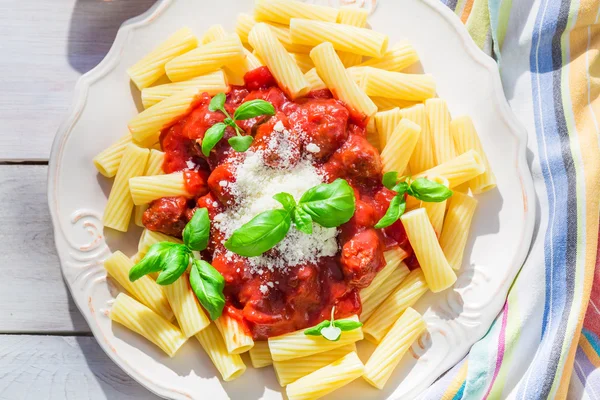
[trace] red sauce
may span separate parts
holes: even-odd
[[[341,227],[338,238],[339,254],[334,257],[324,257],[314,264],[309,263],[288,268],[286,272],[265,270],[262,275],[252,273],[247,259],[238,255],[228,258],[223,255],[224,234],[212,226],[209,247],[202,255],[225,277],[226,313],[243,322],[255,339],[259,340],[311,326],[329,317],[334,305],[336,318],[347,317],[361,312],[360,290],[368,286],[385,264],[383,251],[398,245],[413,254],[400,221],[381,231],[373,227],[383,215],[395,194],[381,185],[382,165],[378,151],[369,144],[365,137],[365,118],[351,111],[340,101],[333,99],[329,91],[319,91],[295,102],[288,99],[265,66],[245,74],[246,86],[234,87],[227,96],[226,107],[231,114],[243,102],[253,99],[263,99],[272,103],[278,113],[270,118],[260,117],[237,123],[247,134],[256,136],[252,147],[265,149],[265,162],[272,167],[278,167],[279,159],[277,152],[268,152],[265,144],[273,140],[273,126],[280,120],[296,139],[285,145],[293,147],[293,155],[301,157],[308,143],[316,144],[320,149],[314,156],[315,167],[326,173],[329,179],[345,178],[355,190],[356,210],[352,219]],[[166,154],[163,169],[168,173],[185,170],[186,186],[191,198],[168,198],[154,201],[144,215],[144,225],[149,229],[180,237],[183,229],[196,207],[207,208],[211,219],[235,202],[235,198],[219,182],[235,180],[231,163],[244,157],[243,153],[233,152],[226,140],[236,133],[228,127],[224,137],[207,158],[202,155],[199,144],[208,128],[225,118],[221,113],[208,111],[209,95],[199,95],[191,112],[161,133],[161,145]],[[273,285],[264,295],[260,288],[266,284]],[[301,130],[306,135],[293,134]]]

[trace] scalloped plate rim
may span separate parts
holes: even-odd
[[[526,157],[527,143],[527,132],[510,108],[504,94],[497,64],[478,47],[472,39],[463,23],[451,10],[438,0],[414,0],[424,3],[439,14],[450,23],[461,39],[463,45],[473,60],[487,69],[493,83],[495,104],[503,119],[511,129],[510,133],[514,136],[517,142],[517,169],[521,179],[521,185],[526,208],[523,234],[524,240],[514,257],[515,262],[507,275],[510,279],[503,283],[501,300],[495,301],[497,312],[486,317],[486,328],[480,338],[484,336],[487,330],[500,311],[511,284],[527,258],[532,239],[536,212],[535,195],[532,176],[528,166]],[[59,213],[55,189],[60,156],[63,146],[85,105],[90,85],[110,72],[117,64],[120,52],[124,49],[127,37],[134,30],[149,23],[176,0],[160,0],[142,14],[126,21],[122,24],[108,53],[98,65],[80,77],[74,89],[73,102],[66,117],[59,127],[53,143],[48,166],[48,181],[47,192],[49,208],[53,226],[55,244],[61,265],[61,273],[72,294],[73,289],[65,274],[66,257],[61,250],[62,243],[66,241],[66,237],[58,221]],[[78,297],[72,296],[77,307],[84,317],[100,346],[112,361],[134,379],[156,395],[167,398],[190,398],[187,394],[159,386],[141,375],[138,371],[116,355],[106,340],[99,340],[103,335],[86,305],[81,303]],[[443,373],[468,354],[468,350],[461,355],[451,358],[436,376],[420,388],[421,392]]]

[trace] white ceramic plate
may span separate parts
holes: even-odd
[[[125,23],[119,31],[112,49],[100,65],[81,78],[77,86],[74,104],[69,117],[60,128],[53,146],[50,164],[48,196],[63,273],[74,298],[100,345],[115,362],[136,380],[160,396],[177,399],[223,398],[246,399],[280,399],[282,395],[271,369],[249,369],[243,377],[231,383],[223,383],[198,343],[191,339],[172,360],[140,337],[114,324],[104,315],[117,290],[107,279],[102,263],[111,251],[119,249],[133,254],[140,230],[121,235],[111,231],[104,236],[101,218],[111,183],[99,175],[92,164],[92,158],[126,132],[128,120],[137,113],[138,91],[130,83],[125,70],[168,35],[186,24],[199,35],[212,24],[219,23],[233,30],[235,13],[251,10],[253,0],[222,0],[209,6],[200,0],[163,0],[143,15]],[[402,361],[383,391],[374,390],[361,379],[327,398],[396,399],[413,398],[462,358],[474,343],[483,336],[502,307],[508,289],[524,260],[531,240],[534,217],[533,187],[525,156],[526,134],[517,123],[505,100],[496,64],[476,47],[458,18],[437,0],[374,0],[311,0],[336,6],[350,3],[373,11],[370,26],[391,36],[391,43],[401,39],[409,39],[418,50],[425,70],[437,80],[439,96],[447,99],[452,115],[467,114],[472,117],[498,180],[498,189],[478,197],[480,204],[473,222],[473,231],[465,255],[465,263],[454,288],[438,294],[429,294],[418,303],[417,309],[424,313],[429,329]],[[360,352],[364,361],[370,349],[364,347]]]

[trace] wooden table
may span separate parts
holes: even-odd
[[[0,305],[0,400],[127,399],[152,399],[157,398],[131,379],[105,355],[91,335],[89,328],[73,302],[62,277],[56,252],[46,197],[47,166],[51,145],[60,122],[65,117],[72,98],[72,91],[79,76],[97,65],[108,51],[122,22],[147,10],[156,0],[1,0],[0,6]]]

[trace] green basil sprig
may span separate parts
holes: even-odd
[[[401,177],[399,183],[398,172],[389,172],[383,175],[383,183],[385,187],[397,193],[390,203],[385,215],[374,227],[378,229],[388,227],[397,221],[404,213],[406,209],[405,193],[419,200],[426,202],[442,202],[452,196],[453,192],[444,185],[425,178],[419,178],[407,183],[407,177]]]
[[[331,320],[326,320],[313,327],[309,328],[304,331],[304,334],[308,336],[321,336],[330,341],[339,341],[343,331],[350,331],[359,328],[363,325],[361,322],[350,320],[334,320],[334,315],[335,307],[332,307]]]
[[[284,239],[294,222],[296,229],[307,234],[312,234],[312,226],[313,222],[325,227],[337,227],[349,221],[353,216],[355,209],[355,198],[353,188],[344,179],[338,179],[332,183],[317,185],[306,192],[297,205],[292,195],[285,193],[279,193],[273,197],[283,205],[283,209],[270,210],[259,214],[234,232],[224,244],[227,249],[242,256],[249,257],[259,256],[271,249]]]
[[[160,242],[151,246],[145,256],[128,272],[131,283],[150,273],[161,272],[155,281],[161,285],[170,285],[182,276],[191,262],[191,270],[189,278],[191,287],[201,304],[209,313],[213,320],[220,316],[224,308],[225,298],[223,294],[224,278],[217,270],[208,263],[194,258],[192,251],[201,251],[207,248],[210,232],[210,221],[207,209],[197,209],[192,218],[183,231],[183,238],[184,244],[180,244],[168,242]]]
[[[237,135],[228,140],[229,144],[237,151],[242,152],[246,152],[253,142],[253,136],[241,135],[245,132],[234,122],[244,120],[264,115],[270,116],[275,115],[275,110],[272,104],[263,100],[257,99],[246,102],[240,105],[235,111],[233,117],[228,112],[225,108],[226,95],[223,93],[219,93],[212,98],[208,108],[213,112],[220,111],[226,116],[225,120],[214,125],[207,130],[203,139],[201,147],[203,154],[208,157],[210,152],[223,137],[227,126],[233,127]]]

